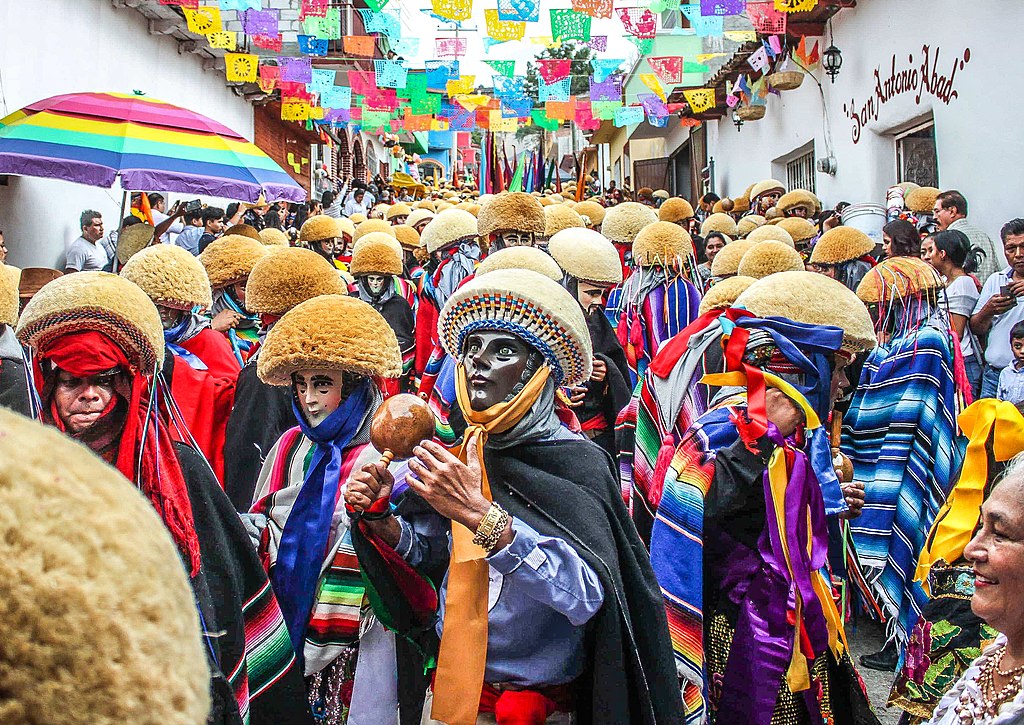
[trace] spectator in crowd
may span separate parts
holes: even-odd
[[[711,231],[702,241],[705,261],[697,266],[697,272],[703,285],[707,285],[711,277],[711,265],[718,252],[722,250],[729,241],[725,235],[719,232]]]
[[[1012,361],[1000,372],[996,398],[1016,404],[1024,402],[1024,322],[1017,322],[1010,331],[1009,342],[1013,357]]]
[[[622,193],[616,186],[616,181],[611,180],[605,194],[605,201],[607,206],[615,205],[621,202],[623,198]]]
[[[310,216],[314,216],[321,213],[332,218],[339,218],[342,214],[342,204],[347,194],[348,186],[347,180],[336,196],[333,192],[327,191],[324,192],[321,199],[321,204],[322,212],[318,212],[310,211]]]
[[[980,338],[987,336],[981,391],[981,398],[996,396],[1000,371],[1012,362],[1013,357],[1009,342],[1011,329],[1024,319],[1024,307],[1018,303],[1018,298],[1024,294],[1024,218],[1017,218],[1008,222],[1002,227],[1000,235],[1008,265],[1004,270],[994,272],[985,280],[970,323],[972,331]]]
[[[170,218],[175,216],[172,209],[172,214],[166,213],[166,200],[164,196],[158,193],[154,192],[147,195],[151,209],[151,214],[154,226],[158,226],[163,222]],[[160,237],[160,243],[171,243],[171,234],[179,234],[184,231],[185,227],[184,223],[180,219],[173,221],[167,232]],[[180,205],[175,209],[179,210],[179,216],[184,214],[183,206]]]
[[[984,256],[979,267],[979,276],[985,280],[999,269],[1000,263],[995,245],[988,234],[968,222],[968,203],[963,194],[955,190],[949,190],[938,195],[933,208],[933,215],[940,231],[951,229],[962,232],[968,237],[971,246],[980,249]]]
[[[99,242],[103,237],[104,228],[102,216],[97,210],[84,210],[80,217],[81,236],[72,242],[66,253],[65,274],[83,271],[101,271],[107,266],[109,259],[108,254],[104,248]]]
[[[923,260],[931,265],[944,281],[945,287],[940,298],[940,305],[947,309],[952,327],[956,331],[968,378],[975,396],[979,394],[982,366],[980,346],[976,344],[970,329],[969,322],[979,296],[979,286],[971,273],[977,268],[980,251],[972,249],[966,235],[953,229],[931,235],[923,241],[921,247]],[[894,222],[889,225],[898,224],[911,225],[907,222]]]
[[[198,253],[198,248],[199,240],[204,235],[203,207],[191,209],[185,212],[184,218],[185,226],[183,230],[174,240],[174,244],[185,249],[194,255]]]
[[[223,219],[224,215],[224,210],[216,207],[206,207],[203,211],[202,217],[203,229],[203,234],[198,240],[195,249],[187,248],[191,252],[196,255],[204,251],[209,244],[222,234],[224,227]]]
[[[907,221],[898,219],[886,224],[883,228],[883,250],[886,258],[905,256],[906,257],[920,257],[922,253],[922,246],[921,237],[914,225]]]
[[[267,227],[267,223],[266,216],[271,206],[264,202],[262,194],[255,205],[242,205],[245,210],[242,222],[249,225],[259,231]]]
[[[350,217],[354,214],[359,213],[364,215],[368,215],[368,205],[366,201],[366,192],[362,189],[357,189],[352,192],[351,196],[345,203],[343,209],[344,216]]]

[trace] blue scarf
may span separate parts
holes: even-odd
[[[183,358],[194,370],[208,370],[208,367],[200,358],[177,343],[185,332],[189,329],[192,319],[191,310],[187,314],[183,315],[181,321],[172,328],[164,330],[164,337],[166,346],[171,350],[174,355]]]
[[[365,418],[371,396],[371,381],[365,378],[349,395],[334,412],[315,427],[311,427],[293,399],[293,410],[301,431],[315,446],[301,489],[295,500],[282,533],[276,562],[271,572],[272,584],[287,624],[293,647],[299,661],[303,661],[303,643],[329,538],[332,518],[336,508],[340,474],[344,450],[358,432]]]

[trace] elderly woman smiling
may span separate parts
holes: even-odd
[[[941,701],[930,723],[934,725],[998,725],[1024,722],[1024,548],[1024,456],[1018,455],[982,507],[981,527],[963,552],[973,566],[976,577],[975,591],[971,603],[973,612],[1001,633],[982,653]]]

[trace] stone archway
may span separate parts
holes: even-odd
[[[353,165],[352,153],[347,129],[341,129],[337,151],[337,166],[339,177],[343,180],[351,176]]]
[[[352,158],[353,160],[353,166],[352,175],[354,180],[362,182],[366,182],[366,167],[364,157],[362,140],[357,137],[354,143]]]

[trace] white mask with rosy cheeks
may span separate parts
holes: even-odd
[[[387,278],[381,275],[367,275],[366,280],[368,288],[372,296],[376,297],[380,296],[384,288]]]
[[[343,373],[338,370],[300,370],[293,374],[293,383],[296,399],[309,425],[314,428],[339,408],[342,399],[343,389]]]
[[[530,233],[510,231],[499,234],[499,238],[504,247],[533,246],[534,242],[534,235]]]

